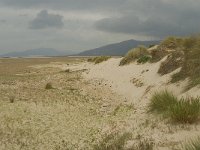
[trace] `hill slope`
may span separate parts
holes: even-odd
[[[0,55],[0,57],[24,57],[39,56],[59,56],[64,55],[64,52],[61,52],[51,48],[42,48],[38,49],[34,49],[18,52],[11,52],[6,54]]]
[[[107,55],[116,56],[121,56],[126,54],[129,50],[138,46],[139,45],[143,45],[147,46],[157,44],[160,42],[158,41],[142,41],[130,40],[126,40],[128,41],[119,42],[121,43],[116,43],[108,45],[93,49],[82,52],[76,55],[83,56],[103,56]]]

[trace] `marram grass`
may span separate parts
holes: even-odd
[[[200,114],[200,99],[198,98],[191,98],[193,97],[187,98],[183,98],[179,99],[171,93],[165,90],[165,91],[155,93],[152,97],[150,101],[149,107],[149,111],[152,112],[163,115],[164,116],[171,119],[173,122],[180,123],[190,123],[190,124],[198,121]]]

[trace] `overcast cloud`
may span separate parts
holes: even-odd
[[[56,14],[49,14],[47,10],[42,10],[42,11],[38,13],[37,17],[30,22],[30,29],[38,29],[53,28],[62,28],[64,25],[62,18],[63,20],[63,16]]]
[[[196,0],[116,0],[0,0],[0,50],[0,54],[10,51],[22,50],[43,47],[54,48],[60,50],[70,50],[79,51],[96,47],[114,42],[117,42],[130,39],[143,40],[161,39],[167,36],[173,35],[182,36],[199,33],[200,31],[200,1]]]

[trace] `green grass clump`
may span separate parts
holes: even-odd
[[[199,117],[200,111],[200,99],[198,98],[191,98],[183,99],[183,98],[177,102],[169,108],[169,115],[172,120],[176,122],[185,123],[193,123],[197,121]]]
[[[191,141],[187,143],[187,145],[183,147],[184,149],[185,150],[200,150],[200,137],[196,138],[198,139],[192,140]]]
[[[88,62],[94,62],[96,64],[100,63],[104,61],[106,61],[112,57],[108,56],[100,56],[98,57],[90,58],[89,57]]]
[[[138,63],[142,63],[143,64],[151,60],[151,56],[149,55],[145,55],[141,57],[137,60]]]
[[[149,105],[149,108],[150,112],[154,112],[159,113],[169,118],[173,121],[179,123],[193,123],[197,121],[198,121],[200,113],[200,99],[198,98],[181,98],[180,100],[171,93],[167,91],[163,91],[159,93],[156,93],[152,96],[151,101]]]
[[[169,108],[173,105],[177,103],[177,98],[171,93],[166,90],[158,93],[157,91],[154,95],[153,95],[150,101],[151,101],[149,105],[149,110],[152,112],[158,112],[163,113],[167,111],[168,111]]]
[[[129,133],[125,133],[121,135],[117,134],[119,133],[113,133],[115,134],[110,134],[108,135],[101,141],[96,145],[94,145],[93,149],[96,150],[123,150],[126,148],[124,148],[126,143],[130,138],[131,140],[131,134]]]
[[[127,64],[131,64],[129,63],[133,62],[138,59],[146,55],[149,55],[149,53],[146,47],[142,46],[140,46],[138,47],[133,49],[128,52],[122,60],[121,59],[120,66],[122,66]]]

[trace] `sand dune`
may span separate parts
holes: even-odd
[[[158,149],[166,149],[177,148],[177,142],[180,147],[181,142],[185,142],[187,140],[200,134],[200,125],[172,125],[161,119],[157,117],[147,114],[147,105],[149,102],[150,98],[154,92],[163,90],[167,89],[173,92],[176,96],[181,97],[186,97],[191,96],[195,97],[200,96],[200,89],[196,87],[186,92],[183,92],[184,87],[187,83],[187,80],[173,84],[169,83],[171,75],[179,71],[180,68],[169,74],[162,76],[160,76],[157,72],[160,66],[161,62],[167,58],[165,58],[159,62],[155,63],[150,63],[142,64],[133,63],[129,65],[125,66],[119,66],[120,58],[113,58],[102,63],[95,65],[88,63],[84,63],[68,67],[72,70],[77,70],[88,69],[83,74],[84,79],[92,85],[100,86],[105,89],[110,89],[114,92],[111,94],[117,94],[121,96],[118,100],[121,104],[126,103],[133,104],[135,108],[135,112],[130,116],[130,120],[127,121],[125,129],[140,135],[148,139],[152,139],[156,144]],[[145,125],[147,121],[149,125],[146,127]],[[104,94],[108,94],[108,93],[102,93]],[[97,93],[98,94],[103,94],[101,93]]]

